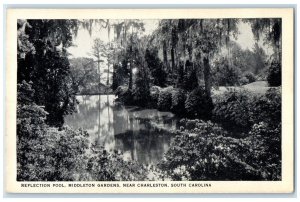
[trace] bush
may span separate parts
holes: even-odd
[[[127,105],[129,105],[133,103],[133,95],[132,95],[133,93],[129,90],[128,89],[126,86],[119,86],[115,91],[115,95],[118,96],[117,101],[119,101]]]
[[[262,126],[255,126],[247,138],[241,139],[226,137],[225,131],[221,127],[210,122],[195,121],[197,131],[195,128],[191,130],[186,129],[183,133],[178,131],[170,146],[170,148],[165,155],[165,158],[160,162],[159,167],[169,175],[174,180],[195,180],[199,181],[206,180],[281,180],[280,170],[281,168],[280,145],[280,135],[280,130],[274,130],[269,132],[277,134],[272,137],[268,134],[264,134],[269,130],[256,130]],[[276,149],[271,147],[272,143],[276,145]],[[182,120],[181,122],[190,123]]]
[[[159,96],[161,89],[159,86],[151,86],[150,89],[150,107],[158,108],[157,107],[157,105]]]
[[[204,89],[205,88],[199,87],[195,89],[190,93],[189,94],[185,102],[185,108],[187,112],[187,113],[190,117],[195,118],[207,119],[211,118],[211,114],[213,107],[212,99],[208,96],[207,95]]]
[[[267,91],[265,95],[259,96],[254,96],[249,92],[244,90],[242,91],[228,91],[221,95],[217,96],[214,104],[215,106],[213,112],[213,119],[217,122],[222,123],[223,126],[227,128],[240,128],[244,130],[249,130],[253,124],[258,123],[262,121],[269,124],[270,128],[271,126],[275,127],[281,123],[281,90],[279,89],[272,88]]]
[[[158,101],[157,105],[159,110],[164,111],[170,111],[172,104],[172,95],[173,87],[166,87],[168,88],[163,88],[160,92],[159,94]]]
[[[27,132],[20,130],[26,128],[24,127],[19,128],[18,133],[17,152],[18,160],[17,181],[63,181],[76,180],[76,176],[84,169],[84,158],[85,152],[89,145],[88,134],[81,130],[75,131],[69,128],[65,128],[61,131],[59,131],[55,128],[42,127],[38,125],[39,130],[34,130],[30,137],[23,135]]]
[[[118,86],[116,90],[114,92],[116,96],[122,95],[121,96],[127,92],[128,88],[127,86]]]
[[[273,180],[281,180],[281,122],[276,127],[270,126],[268,123],[262,122],[253,125],[249,133],[249,137],[246,138],[247,143],[249,144],[249,148],[251,148],[252,153],[251,157],[250,154],[246,159],[249,164],[251,164],[261,171],[260,172],[264,179]]]
[[[228,59],[223,57],[224,58],[222,58],[215,60],[214,65],[212,69],[212,76],[214,83],[218,86],[233,86],[238,85],[239,81],[239,76],[240,78],[241,72],[240,67],[233,63],[231,64],[229,64]]]
[[[109,153],[102,148],[100,150],[96,151],[92,157],[88,159],[87,168],[87,172],[91,175],[91,179],[97,181],[140,181],[147,180],[148,170],[141,165],[134,162],[130,162],[124,161],[122,155],[119,153]]]
[[[249,83],[255,82],[256,80],[256,79],[255,75],[251,72],[247,72],[244,74],[244,78],[245,77],[248,79]]]
[[[251,114],[251,121],[253,124],[256,123],[263,122],[267,123],[270,127],[276,128],[281,122],[281,88],[269,88],[271,89],[267,90],[266,94],[259,97],[254,97],[251,108],[252,109]]]
[[[146,106],[148,103],[150,99],[150,93],[149,78],[148,80],[149,74],[148,69],[144,67],[139,69],[136,75],[135,83],[135,87],[132,94],[134,104],[140,106]]]
[[[172,91],[172,102],[171,111],[182,116],[185,114],[185,105],[186,95],[184,90],[179,88],[177,88]]]
[[[191,68],[193,69],[187,69],[186,72],[183,77],[183,84],[178,84],[181,85],[182,85],[185,90],[190,92],[191,91],[196,88],[197,88],[198,84],[198,80],[196,68]]]
[[[276,60],[275,58],[271,63],[269,69],[268,73],[267,80],[270,86],[280,86],[281,84],[281,62]]]
[[[250,113],[252,101],[252,97],[250,92],[246,91],[229,91],[216,97],[216,99],[214,105],[213,114],[213,118],[216,122],[221,123],[224,127],[233,128],[250,128],[252,124],[250,118],[251,114]]]
[[[227,134],[227,130],[226,132],[222,127],[217,124],[210,121],[205,121],[197,119],[185,119],[187,118],[179,120],[179,124],[181,129],[181,131],[186,130],[191,133],[203,134],[201,133],[207,134],[212,133],[218,135],[223,135]]]
[[[240,86],[241,85],[245,85],[249,83],[249,80],[244,76],[240,78],[239,81]]]
[[[239,80],[239,84],[241,85],[245,85],[256,81],[256,79],[255,75],[251,72],[246,72]]]

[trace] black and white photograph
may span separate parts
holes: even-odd
[[[40,182],[135,182],[147,182],[150,187],[152,182],[160,182],[160,187],[169,186],[163,182],[190,182],[193,186],[208,187],[213,186],[208,182],[223,181],[270,181],[279,182],[283,180],[282,84],[282,74],[292,68],[283,66],[283,20],[279,17],[226,18],[221,18],[131,18],[58,18],[18,18],[14,26],[17,32],[17,40],[16,112],[16,158],[9,161],[16,161],[14,180],[21,183]],[[137,186],[129,184],[125,186]]]

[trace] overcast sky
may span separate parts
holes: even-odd
[[[93,27],[92,35],[90,35],[88,31],[82,28],[80,28],[78,32],[77,37],[74,37],[73,44],[77,46],[70,47],[68,50],[72,55],[72,57],[92,57],[88,54],[92,52],[93,40],[96,38],[100,38],[103,42],[108,42],[108,36],[107,29],[104,29],[97,25]],[[158,20],[143,20],[144,24],[145,31],[144,33],[145,35],[149,34],[155,30],[157,28],[158,24]],[[113,30],[111,30],[110,38],[113,39]]]
[[[109,41],[108,40],[108,36],[107,31],[106,29],[101,29],[100,26],[94,26],[93,29],[92,35],[89,34],[87,30],[81,28],[79,29],[77,37],[74,37],[73,43],[77,46],[69,47],[68,51],[73,55],[70,57],[91,57],[90,55],[93,44],[93,40],[96,38],[99,38],[105,42]],[[253,46],[255,42],[251,28],[249,24],[244,23],[240,22],[238,25],[239,33],[238,38],[233,40],[237,42],[243,49],[252,49]],[[144,24],[145,30],[144,34],[149,34],[153,31],[155,30],[158,25],[158,20],[143,20]],[[267,53],[268,55],[268,51],[270,51],[267,47],[263,47]],[[261,40],[259,43],[260,46],[264,46]],[[113,30],[111,33],[111,40],[113,37]]]

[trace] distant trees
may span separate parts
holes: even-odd
[[[212,65],[212,77],[214,85],[219,86],[231,86],[242,85],[253,82],[257,79],[255,76],[260,77],[265,74],[267,67],[267,56],[264,50],[256,43],[254,45],[252,50],[248,49],[244,50],[235,42],[231,41],[227,44],[231,51],[229,56],[224,57],[224,51],[221,51],[221,53],[215,55]]]
[[[282,45],[281,47],[282,41],[281,43],[282,35],[282,22],[280,18],[267,18],[263,19],[251,19],[243,20],[246,22],[250,24],[252,28],[252,31],[256,39],[256,40],[260,40],[262,38],[265,43],[269,45],[273,48],[273,54],[269,62],[268,81],[270,86],[277,86],[281,85],[281,63]],[[276,81],[272,80],[274,79],[278,81]]]
[[[97,68],[98,66],[99,81],[99,85],[101,81],[100,63],[104,61],[102,60],[101,59],[103,55],[103,50],[105,49],[105,45],[103,41],[99,38],[95,38],[97,39],[94,39],[94,43],[92,49],[92,55],[96,58]]]
[[[86,88],[87,88],[93,83],[97,83],[99,77],[94,64],[94,60],[91,58],[72,58],[74,59],[70,59],[70,72],[69,77],[71,81],[72,85],[72,89],[77,93],[81,91],[81,89]]]

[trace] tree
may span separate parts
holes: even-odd
[[[151,72],[151,74],[153,78],[153,84],[159,86],[164,87],[166,83],[166,79],[167,75],[163,68],[163,64],[160,60],[158,56],[158,51],[157,49],[153,49],[147,48],[146,51],[145,56],[145,60]]]
[[[267,18],[263,19],[251,19],[243,20],[246,22],[250,24],[252,29],[252,31],[257,41],[261,39],[261,37],[264,41],[264,43],[270,45],[273,49],[273,54],[271,58],[268,74],[269,73],[268,77],[268,81],[272,82],[268,84],[270,85],[281,85],[281,71],[282,65],[281,67],[282,42],[281,44],[282,36],[282,20],[279,18]],[[278,79],[278,82],[273,81],[274,78]],[[272,74],[274,75],[269,75]]]
[[[51,125],[60,126],[63,124],[63,116],[72,113],[76,102],[75,95],[67,79],[69,72],[69,63],[66,50],[72,43],[72,35],[76,34],[78,27],[78,21],[74,20],[22,20],[18,22],[18,83],[24,81],[33,83],[32,86],[35,91],[34,98],[34,102],[39,105],[44,106],[46,111],[48,112],[47,119],[47,123]]]
[[[158,40],[162,42],[164,47],[167,41],[171,49],[171,54],[172,80],[174,85],[174,75],[180,76],[180,60],[183,60],[184,71],[186,71],[186,65],[188,60],[192,67],[197,66],[197,74],[199,78],[203,72],[206,92],[210,98],[211,92],[211,66],[210,61],[217,52],[219,52],[223,45],[227,45],[231,36],[236,36],[237,30],[237,24],[238,20],[234,19],[180,19],[176,20],[164,20],[160,21],[158,29],[154,35],[159,36]],[[186,57],[186,53],[188,53],[188,59]],[[166,57],[164,55],[164,62]],[[177,66],[175,63],[177,59]],[[228,47],[228,53],[230,52]],[[176,80],[180,82],[180,79]]]
[[[109,79],[110,69],[110,65],[113,64],[114,60],[114,52],[113,45],[109,42],[110,43],[106,43],[103,49],[103,51],[102,56],[106,58],[107,64],[107,76],[106,85],[109,86]]]
[[[135,84],[135,88],[133,92],[134,100],[134,102],[138,105],[142,106],[146,106],[148,103],[150,99],[150,90],[149,73],[148,69],[144,66],[139,66],[136,77]]]
[[[111,25],[114,27],[116,35],[115,41],[120,45],[115,47],[121,47],[120,51],[115,51],[116,54],[120,54],[123,55],[123,59],[121,61],[124,59],[129,66],[129,75],[128,90],[132,92],[133,84],[133,66],[132,66],[134,62],[133,59],[135,56],[136,49],[138,45],[137,42],[139,36],[144,30],[145,32],[144,23],[140,20],[120,20],[122,21],[117,21]],[[116,63],[118,63],[120,57],[114,57],[117,59]]]
[[[90,58],[73,58],[75,59],[70,59],[70,72],[69,77],[71,81],[73,90],[77,93],[81,91],[81,89],[86,88],[93,83],[98,82],[98,78],[95,66],[94,65],[94,60]]]
[[[99,86],[101,82],[101,80],[100,63],[104,61],[102,59],[101,61],[102,55],[102,54],[105,48],[105,44],[104,43],[100,38],[96,38],[95,40],[94,38],[94,43],[92,49],[92,54],[96,59],[98,69],[99,77]]]
[[[178,41],[178,30],[177,26],[178,24],[178,20],[177,20],[165,19],[167,20],[162,20],[159,22],[159,26],[155,33],[154,32],[155,37],[157,37],[158,44],[163,48],[163,59],[165,68],[168,69],[168,67],[172,67],[167,71],[170,73],[171,81],[172,85],[175,85],[175,73],[176,69],[175,58],[175,54]],[[168,64],[168,56],[167,52],[169,46],[170,48],[171,65]]]

